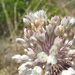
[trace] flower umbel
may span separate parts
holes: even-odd
[[[40,10],[34,13],[28,13],[26,16],[26,18],[23,18],[23,20],[24,24],[28,27],[24,29],[24,39],[18,38],[15,40],[22,45],[23,45],[24,49],[24,51],[27,53],[23,55],[14,55],[12,58],[13,60],[14,58],[17,63],[24,63],[18,68],[19,72],[19,75],[67,75],[65,74],[70,75],[75,75],[75,71],[73,66],[75,66],[75,36],[74,28],[75,24],[75,18],[72,18],[67,16],[65,17],[61,20],[60,21],[59,16],[55,16],[50,19],[52,20],[47,20],[47,16],[45,11],[44,10]]]

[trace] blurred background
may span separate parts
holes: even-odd
[[[23,48],[18,44],[15,41],[15,39],[18,37],[22,37],[23,39],[23,30],[25,26],[23,23],[22,19],[23,19],[24,16],[25,18],[26,13],[30,12],[34,12],[42,9],[46,11],[47,13],[47,15],[49,19],[53,16],[55,15],[59,15],[61,19],[65,16],[67,15],[68,16],[75,17],[75,0],[0,0],[0,75],[18,75],[18,73],[17,69],[20,65],[21,64],[17,64],[10,58],[14,55],[20,53],[18,54],[23,54],[24,52]]]

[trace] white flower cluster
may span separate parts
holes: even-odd
[[[46,12],[44,10],[40,10],[34,13],[29,13],[26,15],[24,16],[27,18],[23,18],[23,21],[26,26],[28,27],[26,28],[24,28],[24,39],[20,38],[17,38],[16,41],[21,44],[24,48],[24,50],[26,54],[22,55],[18,54],[13,56],[12,59],[13,59],[18,63],[24,63],[18,68],[19,72],[19,75],[67,75],[65,74],[70,75],[75,75],[75,72],[73,68],[72,67],[74,66],[73,62],[74,64],[75,54],[74,56],[75,52],[75,38],[74,34],[75,34],[74,30],[75,24],[75,18],[72,18],[67,16],[65,17],[60,21],[59,16],[55,16],[50,19],[52,20],[47,20]]]

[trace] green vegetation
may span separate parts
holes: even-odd
[[[56,1],[52,0],[39,0],[41,1],[35,0],[1,0],[0,5],[0,25],[1,29],[0,27],[1,30],[0,35],[8,36],[12,36],[11,37],[15,35],[18,35],[16,34],[18,30],[21,30],[24,26],[22,20],[22,19],[25,15],[27,12],[34,12],[41,9],[45,10],[47,13],[49,18],[50,17],[56,15],[57,15],[61,14],[61,11],[59,9],[56,5]],[[64,15],[66,15],[65,11],[64,13],[62,13]],[[4,35],[4,29],[6,33]],[[50,14],[53,13],[52,15]]]

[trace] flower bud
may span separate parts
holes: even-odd
[[[16,42],[21,43],[25,43],[25,40],[21,38],[16,38]]]
[[[30,42],[34,44],[36,44],[37,43],[37,39],[33,36],[30,37]]]
[[[49,51],[50,55],[57,55],[58,54],[58,50],[59,48],[55,45],[53,45]]]
[[[34,14],[36,18],[42,21],[47,21],[47,19],[46,12],[43,10],[41,10],[34,13]]]
[[[70,75],[75,75],[75,70],[74,69],[70,67],[69,69],[68,67],[68,73],[69,71]]]
[[[47,27],[46,25],[46,30],[48,35],[50,35],[53,31],[53,27],[50,23]]]
[[[37,20],[35,20],[35,24],[37,27],[40,23],[40,20],[35,19]]]
[[[74,27],[75,25],[75,18],[71,18],[70,23],[71,27]]]
[[[45,75],[51,75],[49,71],[47,71],[46,70]]]
[[[27,13],[29,14],[25,15],[26,19],[31,23],[33,23],[35,21],[35,17],[33,13]]]
[[[11,58],[14,59],[18,64],[19,58],[20,60],[21,55],[17,54],[18,55],[15,55]]]
[[[32,71],[31,67],[30,69],[28,69],[25,75],[31,75]]]
[[[63,18],[61,22],[61,25],[66,26],[69,24],[70,18],[71,17],[67,17],[67,16]]]
[[[17,69],[19,70],[19,74],[21,75],[25,75],[28,69],[29,68],[25,67],[25,64],[23,64]]]
[[[63,44],[63,39],[58,37],[56,37],[54,41],[54,45],[56,45],[59,49]]]
[[[69,37],[68,36],[67,33],[64,33],[63,36],[65,38]]]
[[[36,53],[33,51],[28,51],[27,54],[31,59],[32,57],[32,59],[36,57]]]
[[[26,62],[25,65],[26,67],[30,67],[34,64],[31,62]]]
[[[59,24],[59,29],[61,34],[65,33],[64,32],[64,26],[60,25]]]
[[[64,26],[60,25],[56,27],[54,31],[55,35],[58,36],[63,34],[64,32]]]
[[[51,18],[50,23],[53,25],[59,25],[60,19],[59,21],[59,16],[55,16]]]
[[[32,48],[28,48],[29,51],[33,51],[33,49]]]
[[[38,39],[42,42],[46,41],[45,40],[45,33],[42,33],[38,35]]]
[[[21,65],[18,69],[19,70],[20,70],[25,67],[25,63]]]
[[[28,48],[29,47],[28,44],[23,44],[24,49],[25,48]]]
[[[30,58],[26,55],[22,55],[19,60],[18,62],[20,63],[26,61],[30,60],[28,59]]]
[[[35,27],[34,23],[31,23],[32,30],[36,30],[36,25]]]
[[[24,29],[24,36],[29,37],[30,37],[30,35],[31,31],[25,28]]]
[[[35,66],[32,71],[32,75],[42,75],[43,73],[43,71],[41,67],[37,66]]]
[[[75,55],[75,50],[73,49],[72,49],[68,51],[68,55],[71,56]]]
[[[67,75],[65,74],[70,75],[72,74],[69,74],[68,70],[63,70],[60,75]]]
[[[30,24],[30,22],[25,18],[23,18],[23,21],[26,26],[29,26]]]
[[[72,40],[68,42],[68,46],[69,46],[73,45],[74,41],[73,43],[73,40]]]
[[[41,46],[42,45],[37,44],[36,51],[37,52],[39,53],[40,52],[43,50]]]
[[[58,36],[60,35],[60,31],[59,26],[57,26],[54,31],[55,35]]]
[[[57,59],[56,56],[49,55],[47,59],[47,64],[49,64],[53,65],[57,63]]]

